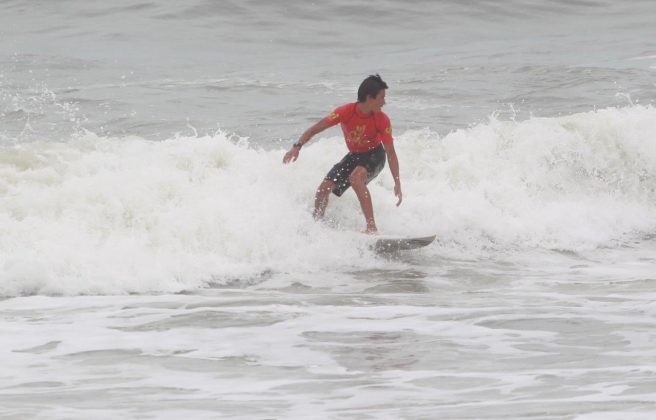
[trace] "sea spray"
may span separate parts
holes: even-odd
[[[282,165],[283,150],[256,149],[221,132],[213,136],[172,138],[165,141],[151,141],[136,137],[102,137],[89,132],[62,142],[31,142],[4,147],[0,152],[0,295],[174,292],[251,279],[268,272],[316,273],[328,270],[368,269],[395,262],[383,261],[368,249],[368,238],[358,233],[364,224],[357,200],[350,191],[342,199],[331,198],[325,223],[316,223],[311,217],[314,189],[345,149],[339,136],[321,137],[303,149],[297,163]],[[457,252],[465,256],[533,248],[579,250],[618,246],[631,237],[651,234],[655,229],[656,145],[656,110],[651,107],[636,106],[601,110],[555,118],[536,118],[515,122],[492,118],[487,122],[441,136],[427,129],[400,133],[395,140],[401,166],[404,203],[398,209],[388,168],[370,186],[381,233],[401,236],[438,233],[438,242],[421,251],[427,255]]]

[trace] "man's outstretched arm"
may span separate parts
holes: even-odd
[[[397,155],[395,151],[393,143],[383,145],[385,150],[390,169],[395,183],[394,190],[395,196],[398,198],[397,207],[401,204],[402,200],[401,182],[400,181],[399,165]]]
[[[298,157],[301,147],[308,142],[309,142],[312,137],[330,127],[329,123],[323,119],[322,119],[304,132],[299,139],[285,155],[283,159],[283,163],[285,164],[296,161]]]

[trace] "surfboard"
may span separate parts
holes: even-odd
[[[372,247],[375,252],[380,253],[392,253],[405,250],[411,250],[427,246],[435,240],[436,234],[431,236],[412,238],[381,238],[376,240]]]

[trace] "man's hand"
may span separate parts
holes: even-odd
[[[394,192],[396,197],[398,197],[398,201],[396,205],[397,207],[400,206],[400,205],[402,201],[402,194],[400,182],[396,182],[394,188]]]
[[[283,159],[283,163],[286,164],[296,161],[298,159],[300,148],[296,147],[292,147],[285,155]]]

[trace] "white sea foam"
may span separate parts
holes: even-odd
[[[303,149],[299,161],[289,166],[281,165],[282,150],[261,151],[223,133],[201,138],[178,137],[157,143],[136,137],[110,138],[88,133],[67,141],[27,143],[4,147],[0,152],[0,294],[89,294],[184,291],[237,279],[246,280],[271,272],[316,273],[326,269],[364,269],[385,264],[367,249],[367,238],[355,233],[364,226],[358,203],[352,192],[330,202],[327,225],[313,222],[311,212],[314,189],[330,166],[341,157],[344,149],[338,136],[323,139]],[[441,136],[428,130],[403,132],[397,138],[405,198],[402,206],[396,209],[391,177],[387,168],[371,186],[379,227],[386,234],[409,236],[437,232],[441,240],[426,253],[457,252],[467,254],[533,248],[580,250],[617,246],[627,239],[652,233],[656,224],[656,139],[656,108],[634,106],[620,109],[612,108],[558,118],[536,118],[519,122],[492,119],[488,122]]]
[[[481,247],[487,238],[490,246],[534,246],[550,248],[583,249],[613,245],[627,235],[652,232],[654,227],[653,207],[655,182],[656,143],[652,134],[656,128],[656,110],[650,107],[635,106],[621,109],[614,108],[557,118],[535,118],[521,122],[502,122],[493,118],[489,123],[454,132],[438,140],[430,132],[408,133],[400,138],[412,145],[403,149],[402,161],[410,173],[411,196],[423,201],[412,216],[435,227],[443,238],[466,243],[467,248]]]
[[[89,134],[67,142],[22,144],[2,151],[1,218],[4,233],[0,240],[2,252],[2,294],[35,293],[113,293],[185,290],[212,282],[252,276],[271,269],[287,267],[312,271],[316,263],[311,256],[322,253],[321,243],[351,240],[349,235],[341,235],[312,223],[307,208],[313,188],[304,179],[297,179],[302,165],[287,171],[280,163],[280,153],[258,151],[230,141],[222,134],[209,138],[180,138],[162,142],[151,142],[138,138],[102,138]],[[345,257],[337,250],[322,260],[326,265]]]

